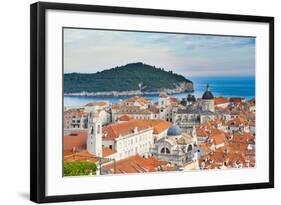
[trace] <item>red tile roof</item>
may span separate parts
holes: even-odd
[[[72,155],[65,155],[64,157],[64,161],[83,161],[88,160],[86,161],[94,162],[94,163],[98,161],[98,158],[94,155],[90,154],[88,151],[84,150],[84,151],[79,152],[71,154]]]
[[[88,133],[84,131],[82,132],[74,132],[69,135],[64,136],[64,150],[71,150],[75,149],[78,150],[82,150],[86,148],[86,145]]]
[[[84,115],[84,117],[88,114],[82,109],[69,109],[64,111],[64,115],[72,115],[78,117],[83,117]]]
[[[115,173],[136,173],[153,172],[157,171],[157,168],[161,166],[164,166],[168,164],[168,162],[162,161],[159,160],[154,157],[150,157],[147,159],[144,158],[138,155],[136,155],[131,157],[130,157],[116,162],[115,164],[113,163],[106,165],[103,168],[107,170],[110,170],[110,172],[114,173],[114,169],[115,169]]]
[[[123,136],[128,135],[133,133],[135,128],[139,129],[137,130],[139,131],[149,129],[153,129],[153,134],[158,134],[169,128],[171,125],[171,123],[165,121],[159,120],[131,120],[126,122],[122,123],[111,124],[103,128],[103,138],[105,139],[112,140],[119,137],[119,136]]]
[[[209,134],[204,130],[206,129],[200,128],[196,128],[196,135],[199,136],[206,136]]]
[[[111,149],[107,147],[103,147],[102,150],[102,156],[105,157],[109,156],[115,153],[116,153],[116,151]]]
[[[224,104],[229,102],[230,101],[226,98],[222,97],[219,97],[215,98],[215,105]]]
[[[134,118],[127,115],[123,115],[117,119],[120,121],[129,121],[134,119]]]
[[[231,102],[238,103],[243,102],[244,98],[237,97],[233,97],[228,100]]]
[[[211,134],[210,137],[210,139],[212,139],[215,145],[224,144],[228,143],[227,142],[227,140],[225,134],[221,133],[220,134],[214,133],[216,134]]]
[[[135,96],[130,98],[124,101],[126,102],[130,102],[128,103],[133,102],[138,102],[144,104],[148,104],[149,102],[149,100],[148,99],[137,96]]]
[[[103,101],[94,101],[96,102],[91,102],[85,105],[86,106],[104,106],[108,105],[108,103]]]

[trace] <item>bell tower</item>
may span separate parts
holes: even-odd
[[[88,121],[88,130],[87,147],[87,151],[92,154],[98,157],[102,157],[102,124],[100,120],[96,118],[94,118],[92,113],[90,113]]]

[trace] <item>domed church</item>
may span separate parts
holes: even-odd
[[[214,112],[215,110],[214,96],[213,95],[211,91],[210,92],[210,88],[209,84],[207,84],[206,89],[207,90],[203,93],[202,100],[202,111],[209,111]]]
[[[176,115],[175,113],[174,122],[177,125],[185,132],[191,133],[193,126],[197,127],[202,123],[207,122],[214,119],[217,116],[223,115],[223,113],[220,113],[216,111],[215,106],[215,98],[212,92],[211,92],[209,84],[206,84],[206,89],[203,94],[201,99],[200,99],[196,101],[192,104],[187,106],[183,109],[178,109]]]
[[[196,147],[197,139],[195,130],[194,126],[192,134],[184,133],[183,133],[181,129],[178,125],[174,125],[169,128],[167,133],[167,137],[161,139],[157,141],[151,151],[151,153],[159,159],[164,161],[168,161],[176,165],[182,165],[193,160],[197,159],[197,151]]]
[[[171,126],[168,130],[167,135],[170,136],[178,136],[182,134],[182,131],[178,125],[175,125]]]

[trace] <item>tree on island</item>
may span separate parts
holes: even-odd
[[[188,94],[187,98],[187,102],[190,104],[196,101],[196,99],[194,95]]]
[[[95,175],[96,173],[97,168],[96,164],[91,162],[85,161],[74,161],[72,162],[64,162],[64,176],[76,176],[91,175]]]
[[[187,100],[186,102],[185,98],[182,98],[181,102],[180,103],[181,105],[186,106],[187,104]]]

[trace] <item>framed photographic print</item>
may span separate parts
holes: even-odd
[[[31,5],[31,178],[31,200],[38,203],[47,202],[116,198],[251,189],[274,188],[274,17],[221,14],[165,10],[40,2]]]

